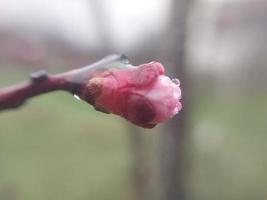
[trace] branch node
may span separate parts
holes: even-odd
[[[48,79],[48,73],[46,71],[42,70],[41,71],[35,72],[30,74],[30,76],[31,82],[35,84],[35,83],[39,83],[44,81]]]
[[[127,55],[125,54],[121,54],[120,56],[120,60],[122,63],[129,64],[129,60]]]

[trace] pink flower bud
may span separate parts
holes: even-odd
[[[151,62],[151,63],[140,65],[139,67],[135,67],[122,69],[110,69],[100,74],[89,80],[87,84],[86,88],[81,97],[88,102],[93,105],[96,109],[101,111],[115,114],[125,118],[135,124],[145,128],[152,128],[158,123],[163,122],[171,118],[181,110],[181,92],[178,79],[171,80],[170,78],[164,75],[164,68],[159,62]]]

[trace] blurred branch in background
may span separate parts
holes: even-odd
[[[96,23],[95,24],[100,42],[100,46],[102,47],[102,53],[105,54],[109,53],[114,49],[111,38],[111,32],[110,28],[107,14],[106,9],[108,9],[110,8],[107,8],[107,4],[102,1],[104,0],[97,0],[99,1],[92,0],[88,0],[89,6],[89,12]]]
[[[147,198],[148,177],[147,161],[145,158],[144,153],[146,148],[144,143],[144,139],[142,136],[143,132],[139,128],[132,126],[134,125],[129,125],[129,139],[131,146],[132,155],[131,180],[132,180],[131,197],[134,200],[146,200]],[[112,32],[110,29],[109,20],[107,17],[107,9],[110,9],[107,2],[103,2],[103,0],[96,1],[94,0],[88,0],[89,6],[89,11],[96,22],[95,24],[98,34],[99,39],[100,37],[101,48],[102,46],[101,52],[104,54],[108,53],[113,50],[114,50],[114,46],[112,42]],[[137,62],[141,63],[138,56],[133,56]]]
[[[143,143],[145,142],[143,137],[142,136],[143,132],[141,129],[131,125],[129,125],[129,130],[131,147],[132,155],[133,156],[131,169],[132,171],[132,176],[133,194],[132,199],[135,200],[147,200],[148,198],[148,194],[147,189],[149,172],[147,164],[147,160],[145,156],[146,149],[146,145]]]

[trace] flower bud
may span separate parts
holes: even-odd
[[[181,97],[180,83],[178,79],[171,80],[170,78],[164,75],[164,68],[159,62],[152,62],[150,63],[141,65],[136,67],[121,69],[109,69],[102,73],[97,75],[88,81],[81,94],[81,98],[83,99],[95,107],[95,109],[106,113],[112,113],[120,116],[139,126],[146,128],[152,128],[157,124],[165,121],[171,118],[181,110],[182,106],[180,101]]]

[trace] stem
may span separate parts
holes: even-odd
[[[60,74],[54,75],[50,75],[43,71],[31,74],[31,81],[27,81],[19,84],[0,89],[0,110],[13,109],[17,108],[24,104],[28,99],[33,97],[39,95],[54,91],[61,90],[69,92],[73,94],[77,92],[83,85],[87,81],[93,76],[93,72],[98,71],[102,71],[107,68],[110,64],[126,63],[128,61],[125,55],[111,55],[106,57],[99,61],[88,66],[73,70]]]
[[[0,110],[8,109],[12,108],[16,108],[20,106],[29,98],[45,93],[52,91],[59,90],[67,90],[67,86],[66,81],[65,81],[63,76],[47,76],[45,81],[37,82],[30,81],[19,84],[5,88],[1,90],[0,91]]]

